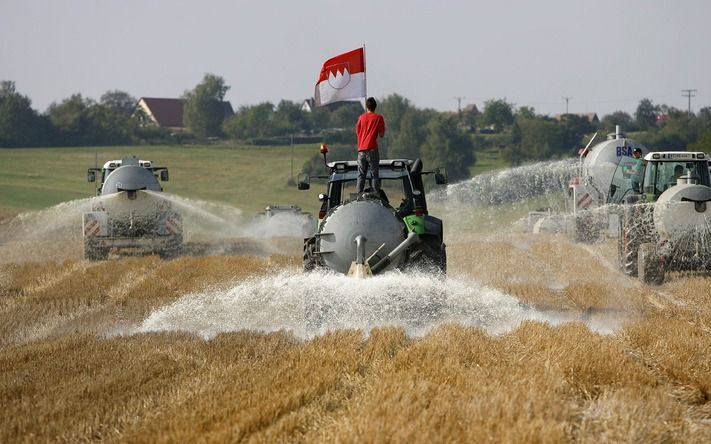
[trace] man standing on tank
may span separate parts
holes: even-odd
[[[365,187],[366,176],[369,167],[372,175],[372,187],[374,193],[379,193],[380,189],[379,168],[379,156],[377,138],[384,136],[385,128],[383,116],[374,112],[378,104],[372,96],[366,99],[366,112],[359,117],[356,127],[356,131],[358,147],[358,155],[357,159],[358,167],[357,192],[362,193]]]

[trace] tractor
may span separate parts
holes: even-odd
[[[650,152],[644,158],[646,165],[640,186],[622,185],[629,182],[625,178],[625,163],[619,164],[613,176],[614,191],[621,203],[617,221],[619,233],[618,242],[618,255],[621,270],[628,275],[637,276],[645,283],[659,285],[664,281],[666,271],[707,271],[711,269],[711,178],[709,173],[708,156],[701,152]]]
[[[356,187],[358,168],[356,161],[326,161],[327,146],[322,145],[321,151],[328,174],[314,177],[320,179],[327,179],[326,193],[319,194],[320,208],[316,232],[305,239],[303,250],[303,265],[306,272],[324,267],[343,274],[358,276],[376,275],[387,270],[415,268],[433,270],[442,274],[446,273],[446,246],[443,239],[443,225],[442,220],[429,214],[423,184],[423,176],[433,174],[437,184],[447,184],[446,170],[423,171],[422,160],[397,159],[381,160],[379,166],[381,185],[379,192],[374,192],[372,174],[368,172],[365,191],[358,194]],[[310,188],[310,175],[302,173],[298,179],[298,188],[303,191]]]
[[[84,258],[94,261],[107,259],[110,253],[122,255],[136,255],[157,254],[165,258],[173,257],[181,250],[183,242],[182,216],[173,209],[169,200],[163,198],[159,195],[163,190],[158,180],[167,181],[169,177],[167,168],[154,166],[151,161],[141,160],[133,156],[106,162],[102,168],[89,168],[87,175],[88,182],[96,182],[96,173],[101,173],[101,182],[96,192],[97,196],[91,199],[91,211],[83,214],[83,226]]]

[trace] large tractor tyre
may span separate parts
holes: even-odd
[[[638,259],[638,276],[641,281],[649,285],[662,285],[664,278],[664,271],[660,265],[659,258],[656,252],[655,245],[651,243],[644,243],[639,246]]]
[[[84,258],[89,261],[95,262],[96,261],[102,261],[108,259],[109,249],[104,247],[99,247],[90,242],[84,242]]]
[[[638,250],[640,242],[639,227],[634,224],[634,212],[632,208],[626,208],[621,220],[620,227],[620,233],[618,239],[618,256],[620,268],[625,274],[632,277],[637,276],[638,270]]]
[[[636,234],[630,225],[623,225],[621,234],[618,243],[620,269],[626,274],[633,277],[637,275],[638,269],[638,253],[639,243]]]
[[[303,267],[304,271],[308,272],[313,271],[320,265],[318,260],[318,256],[316,253],[316,237],[312,237],[304,240],[303,255]]]
[[[442,243],[441,246],[441,260],[440,267],[443,274],[446,274],[447,268],[447,259],[446,248],[446,244]]]

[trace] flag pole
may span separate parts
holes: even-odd
[[[366,100],[368,96],[367,93],[367,79],[366,58],[366,46],[364,42],[363,47],[363,64],[364,84],[364,89],[365,95],[363,103],[363,106],[365,103],[365,98]]]

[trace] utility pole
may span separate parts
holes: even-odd
[[[690,117],[691,109],[691,98],[696,96],[695,95],[696,89],[683,89],[682,92],[682,96],[688,98],[688,112],[687,117],[689,118]]]
[[[571,98],[573,97],[563,97],[566,103],[566,110],[565,114],[568,114],[569,112],[569,106],[568,108],[569,100],[573,99]]]
[[[461,113],[461,103],[462,99],[463,99],[467,98],[462,96],[458,96],[453,98],[458,101],[458,113]]]

